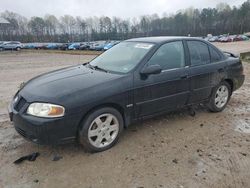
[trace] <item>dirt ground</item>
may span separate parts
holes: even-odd
[[[234,93],[227,108],[222,113],[210,113],[201,108],[197,109],[196,116],[191,117],[187,110],[173,113],[135,124],[125,130],[118,144],[110,150],[100,153],[93,154],[85,153],[79,145],[73,144],[53,147],[36,145],[26,141],[16,133],[7,115],[7,105],[21,82],[26,81],[39,74],[67,66],[87,62],[95,56],[62,54],[30,53],[21,52],[19,53],[0,53],[0,183],[0,187],[19,187],[23,188],[36,187],[78,187],[95,188],[102,187],[109,188],[113,187],[150,188],[156,187],[177,188],[245,188],[250,187],[250,88],[250,63],[244,63],[246,79],[244,86]],[[250,42],[238,42],[227,44],[217,44],[220,48],[237,53],[241,52],[250,51]],[[34,152],[40,152],[40,156],[33,162],[26,161],[19,165],[12,164],[15,159]],[[57,161],[52,160],[55,155],[63,158]]]

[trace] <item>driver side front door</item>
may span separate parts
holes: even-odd
[[[139,74],[134,75],[135,81],[134,80],[135,85],[134,96],[136,115],[138,118],[153,115],[161,112],[170,111],[180,107],[183,107],[187,102],[189,94],[189,83],[188,74],[187,70],[185,66],[185,56],[184,49],[182,41],[175,41],[164,44],[160,47],[146,64],[146,66],[157,64],[161,66],[162,70],[160,74],[150,75],[143,77]]]

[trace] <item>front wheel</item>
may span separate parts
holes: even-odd
[[[231,86],[226,82],[222,82],[213,90],[212,95],[208,104],[208,109],[212,112],[220,112],[225,109],[225,108],[227,104],[230,99],[231,95]]]
[[[83,122],[80,128],[79,133],[79,138],[80,144],[82,144],[87,151],[92,152],[100,152],[106,150],[110,148],[114,145],[116,144],[123,129],[123,120],[122,116],[116,109],[108,107],[104,107],[106,108],[101,108],[89,114]]]

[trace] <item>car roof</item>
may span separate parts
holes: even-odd
[[[7,41],[3,43],[9,44],[7,43],[22,43],[18,41]]]
[[[125,41],[132,42],[143,42],[156,43],[160,43],[158,44],[173,40],[179,40],[188,39],[203,40],[195,37],[176,36],[161,36],[159,37],[150,37],[136,38],[130,39]]]

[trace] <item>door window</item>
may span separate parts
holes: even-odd
[[[161,66],[162,70],[166,70],[171,69],[183,67],[185,66],[185,61],[184,50],[182,41],[177,41],[175,42],[170,42],[163,45],[158,49],[148,62],[148,65],[152,65],[157,64]]]
[[[188,46],[190,55],[191,65],[194,66],[199,65],[206,64],[210,63],[210,57],[208,47],[208,45],[202,42],[198,41],[187,41]]]

